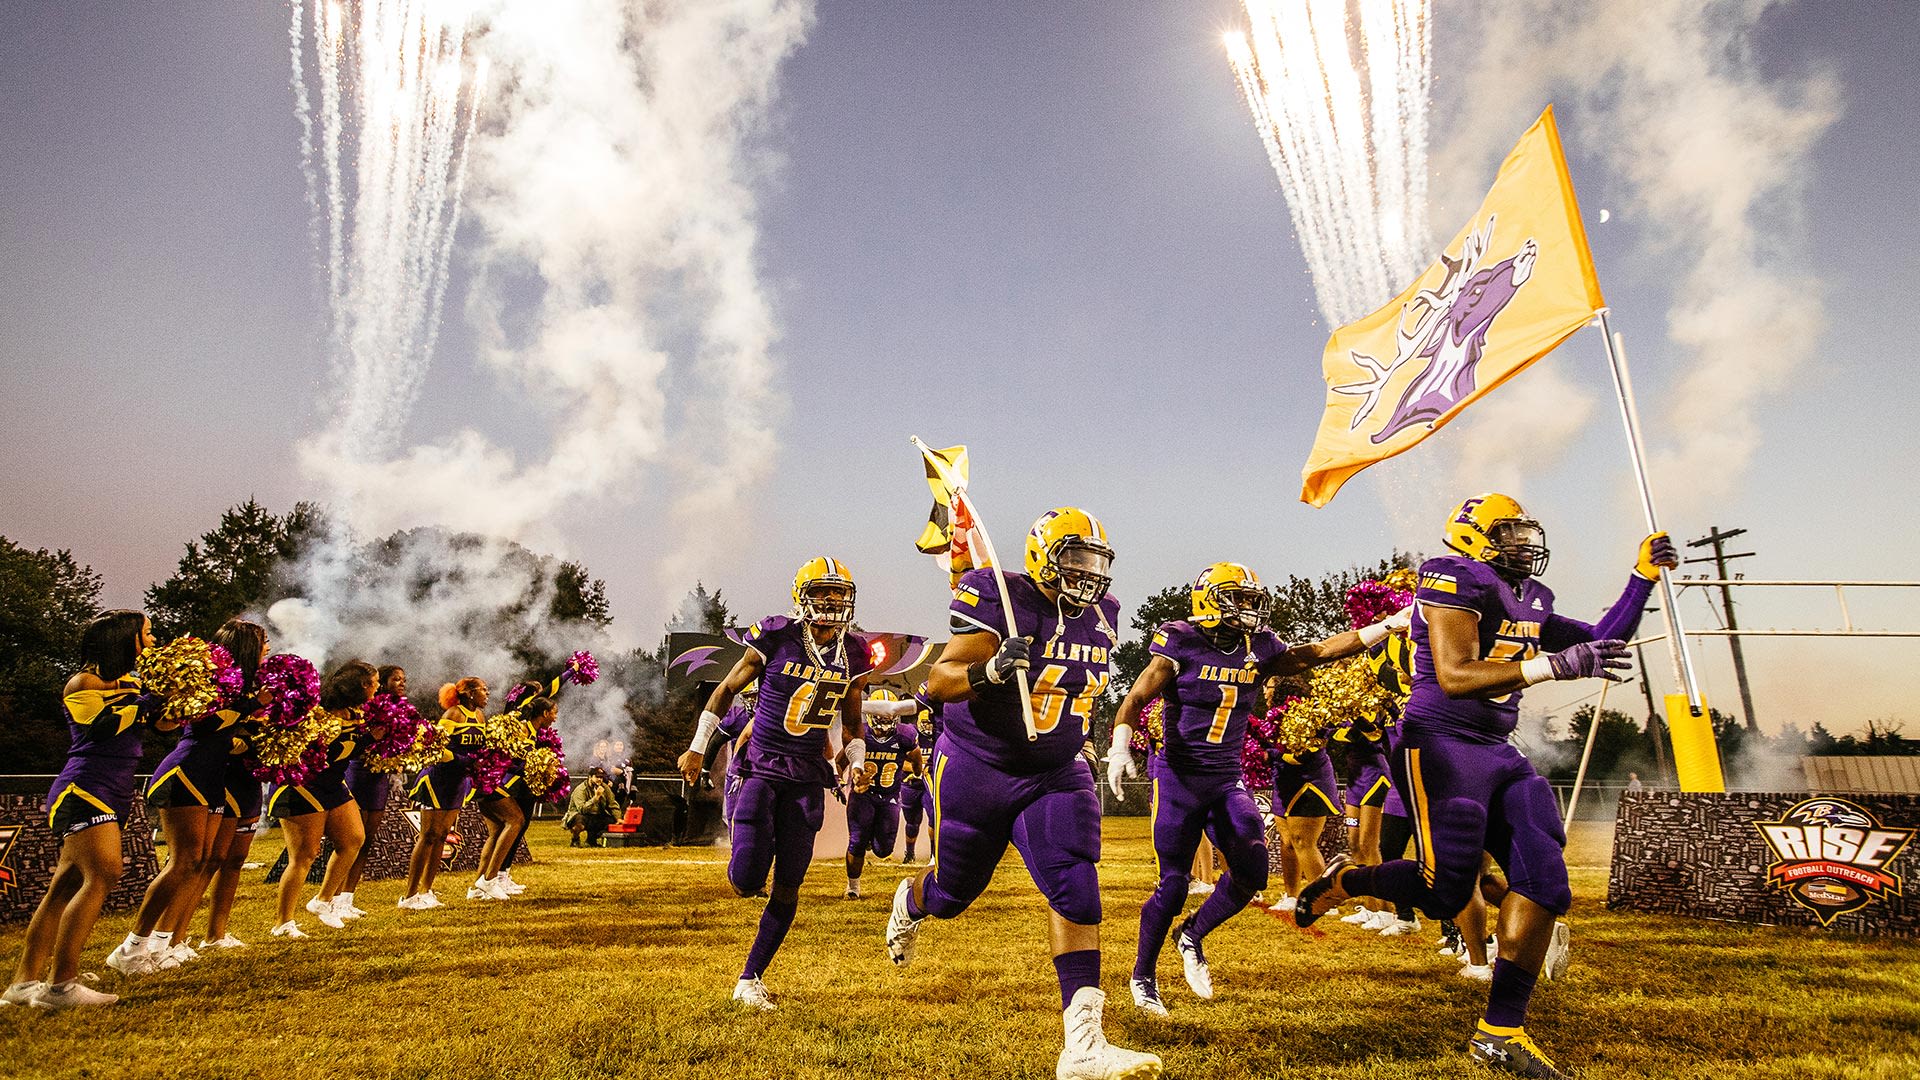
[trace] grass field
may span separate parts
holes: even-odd
[[[879,943],[896,867],[868,867],[869,899],[843,902],[839,866],[815,863],[792,935],[767,976],[781,1009],[765,1015],[738,1014],[728,1001],[760,904],[733,898],[723,882],[722,849],[570,850],[557,826],[537,825],[531,839],[538,862],[515,872],[531,891],[511,903],[466,903],[426,914],[395,911],[398,883],[363,886],[364,920],[293,945],[269,939],[268,887],[252,872],[235,916],[236,933],[254,946],[132,982],[104,969],[104,954],[128,929],[127,915],[103,918],[85,960],[124,1001],[111,1009],[60,1014],[0,1009],[0,1077],[345,1077],[414,1078],[1050,1076],[1061,1030],[1040,900],[1011,855],[993,889],[959,921],[926,924],[917,965],[896,973]],[[1529,1027],[1561,1063],[1586,1077],[1912,1077],[1920,1074],[1920,947],[1794,931],[1614,914],[1603,909],[1607,834],[1595,829],[1574,837],[1574,969],[1536,995]],[[1240,915],[1208,940],[1218,997],[1202,1003],[1186,992],[1171,949],[1162,957],[1161,982],[1174,1016],[1159,1021],[1135,1012],[1126,996],[1138,907],[1152,880],[1144,818],[1109,819],[1105,856],[1107,1029],[1115,1042],[1160,1053],[1171,1077],[1411,1078],[1483,1075],[1459,1051],[1485,993],[1434,952],[1434,935],[1384,940],[1338,924],[1320,937],[1256,910]],[[0,930],[0,959],[17,959],[21,927]],[[279,844],[263,838],[254,855],[271,864]],[[440,891],[457,896],[467,881],[453,876]]]

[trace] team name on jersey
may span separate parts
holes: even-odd
[[[1061,642],[1049,640],[1043,649],[1042,654],[1043,659],[1092,664],[1105,667],[1109,662],[1110,648],[1089,644]]]
[[[1525,640],[1538,638],[1541,631],[1541,623],[1534,621],[1503,620],[1502,624],[1497,633],[1498,637],[1504,638]]]
[[[836,669],[816,667],[810,664],[804,664],[792,661],[786,661],[781,664],[781,674],[806,682],[847,682],[847,673]]]
[[[1233,668],[1217,665],[1202,665],[1198,677],[1203,681],[1226,682],[1242,684],[1252,684],[1258,681],[1258,668],[1251,666]]]

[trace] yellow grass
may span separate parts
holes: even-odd
[[[1043,906],[1011,856],[993,889],[961,920],[926,924],[918,964],[902,973],[889,966],[880,942],[896,867],[869,866],[867,900],[843,902],[839,866],[816,863],[792,935],[766,978],[782,1005],[775,1014],[741,1015],[728,1000],[761,905],[733,898],[723,882],[722,849],[572,850],[555,826],[538,825],[531,839],[539,862],[515,871],[532,890],[511,903],[462,902],[464,875],[442,879],[453,906],[426,914],[395,911],[396,882],[363,886],[364,920],[293,945],[269,939],[268,887],[250,872],[234,927],[253,947],[128,983],[101,962],[129,925],[126,915],[103,918],[86,958],[124,1001],[109,1010],[55,1015],[0,1009],[0,1075],[24,1077],[335,1077],[430,1078],[1050,1076],[1060,1039],[1057,990],[1045,946]],[[1552,1054],[1585,1077],[1912,1077],[1920,1070],[1920,947],[1807,932],[1617,914],[1603,910],[1607,835],[1591,828],[1574,837],[1574,970],[1537,994],[1529,1027]],[[1459,1051],[1485,993],[1435,953],[1434,934],[1385,940],[1337,924],[1317,939],[1257,910],[1239,916],[1208,940],[1218,998],[1202,1003],[1186,992],[1171,948],[1162,958],[1161,984],[1174,1016],[1156,1021],[1134,1011],[1126,995],[1138,908],[1153,874],[1144,818],[1107,822],[1106,862],[1108,1032],[1117,1043],[1159,1052],[1173,1077],[1413,1078],[1481,1075]],[[11,966],[22,931],[0,930],[0,957]],[[279,854],[270,838],[254,849],[264,863]]]

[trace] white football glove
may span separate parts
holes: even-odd
[[[1107,780],[1116,800],[1124,801],[1123,779],[1137,778],[1138,770],[1129,744],[1132,733],[1131,727],[1127,725],[1117,725],[1114,730],[1107,761]]]

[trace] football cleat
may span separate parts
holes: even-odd
[[[1543,528],[1509,495],[1486,493],[1465,500],[1454,509],[1445,528],[1444,541],[1447,547],[1464,556],[1487,564],[1512,577],[1536,577],[1544,573],[1550,559]]]
[[[0,996],[0,1007],[29,1005],[35,996],[49,988],[45,981],[28,981],[11,984]]]
[[[1081,987],[1074,995],[1063,1016],[1066,1032],[1065,1044],[1056,1064],[1056,1080],[1149,1080],[1162,1074],[1162,1063],[1158,1057],[1117,1047],[1107,1041],[1102,1023],[1105,994],[1095,987]]]
[[[1441,935],[1438,952],[1441,956],[1456,956],[1464,953],[1464,943],[1463,936],[1457,924],[1450,920],[1442,920],[1441,925]]]
[[[738,981],[732,995],[732,1000],[751,1010],[762,1011],[773,1011],[776,1007],[772,996],[759,977],[749,979],[743,978]]]
[[[284,937],[290,940],[306,939],[310,937],[300,929],[295,920],[289,920],[272,928],[270,934],[274,937]]]
[[[908,907],[913,879],[909,877],[902,880],[896,889],[885,935],[886,948],[895,966],[904,966],[911,963],[916,949],[920,921],[911,917]]]
[[[1152,978],[1133,978],[1130,982],[1130,988],[1134,1004],[1145,1012],[1158,1017],[1165,1017],[1169,1015],[1168,1010],[1161,998],[1157,986],[1157,980]]]
[[[1570,957],[1570,928],[1565,921],[1555,921],[1547,954],[1541,970],[1542,975],[1550,979],[1560,979],[1564,977],[1568,968]]]
[[[1331,861],[1322,875],[1304,887],[1298,897],[1298,902],[1293,914],[1297,926],[1305,928],[1324,915],[1330,914],[1337,909],[1337,901],[1329,901],[1328,895],[1335,887],[1338,874],[1352,864],[1349,857],[1341,854]]]
[[[1483,1020],[1471,1039],[1469,1046],[1471,1058],[1476,1062],[1498,1071],[1535,1080],[1567,1080],[1567,1076],[1556,1067],[1521,1028],[1492,1028]]]
[[[1114,554],[1102,524],[1085,511],[1070,507],[1058,507],[1043,514],[1031,528],[1025,542],[1024,569],[1035,585],[1054,591],[1065,604],[1081,608],[1098,604],[1105,596],[1111,584],[1110,569]]]
[[[1203,999],[1211,999],[1214,995],[1208,963],[1205,959],[1201,941],[1193,933],[1193,920],[1190,916],[1174,930],[1174,940],[1176,948],[1182,961],[1185,980],[1194,994]]]
[[[861,892],[860,879],[849,879],[844,892],[844,899],[851,900],[856,900],[861,898]]]
[[[48,985],[27,1003],[34,1008],[53,1010],[80,1007],[112,1005],[120,999],[117,995],[94,990],[84,985],[81,980],[75,979],[64,983]]]

